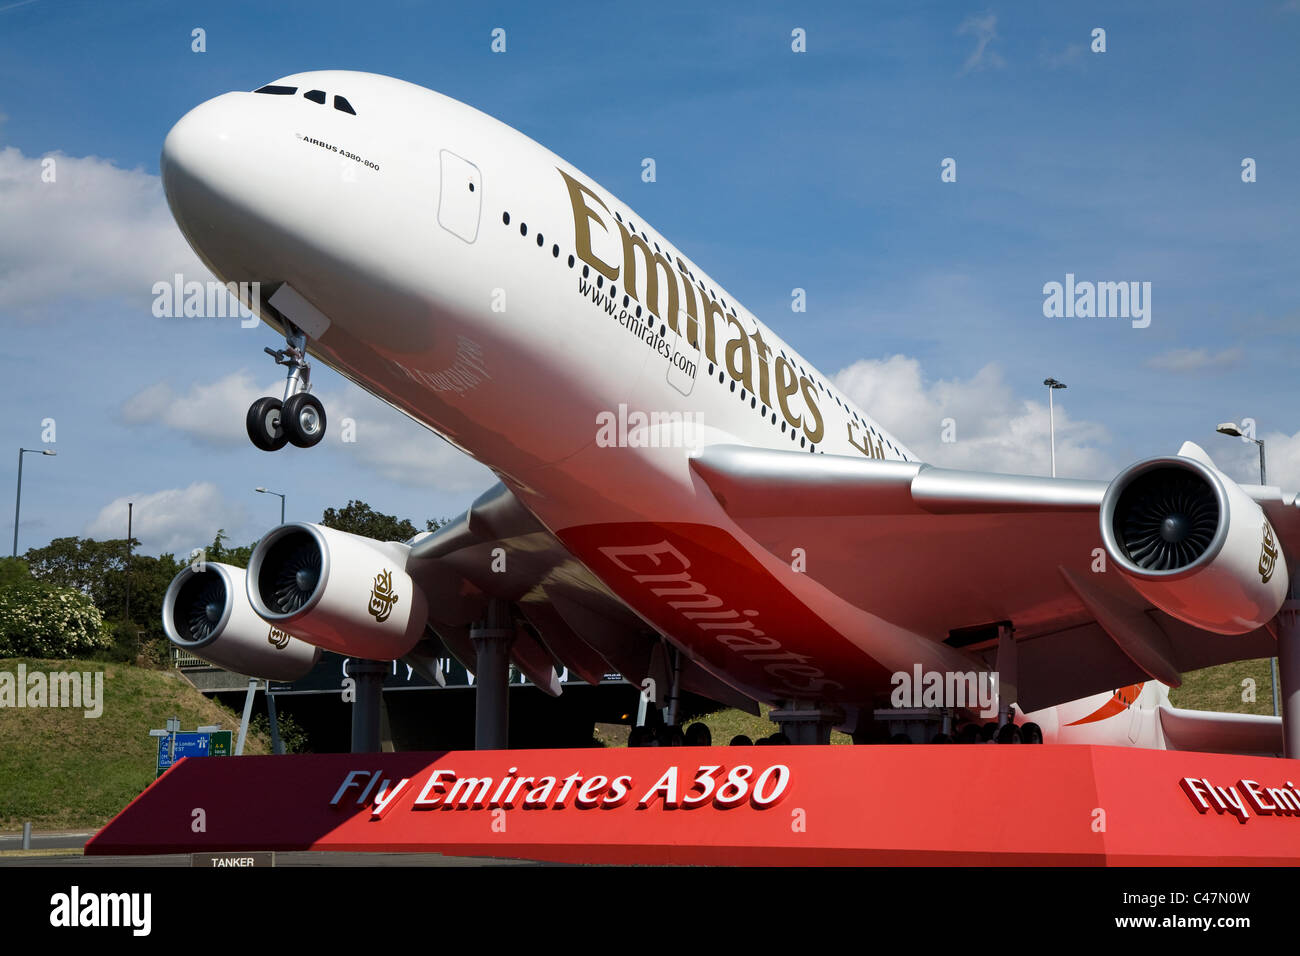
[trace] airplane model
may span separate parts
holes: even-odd
[[[500,480],[457,521],[407,542],[380,543],[309,523],[285,523],[260,540],[246,572],[218,565],[182,571],[169,590],[163,616],[172,640],[223,667],[285,680],[304,672],[324,648],[363,658],[427,663],[446,649],[475,671],[474,629],[504,637],[513,662],[543,690],[558,695],[557,664],[592,682],[614,669],[670,707],[683,690],[749,709],[770,702],[798,741],[826,741],[831,727],[861,728],[901,672],[1001,674],[1004,717],[1012,700],[1056,740],[1084,739],[1104,725],[1112,743],[1281,750],[1279,722],[1222,715],[1167,719],[1177,734],[1129,723],[1161,711],[1184,670],[1283,652],[1283,696],[1300,689],[1283,637],[1300,640],[1285,606],[1300,529],[1295,493],[1234,483],[1195,445],[1132,465],[1109,482],[964,472],[926,465],[625,202],[520,132],[460,102],[400,80],[358,72],[329,71],[292,74],[252,92],[230,92],[195,107],[167,134],[160,165],[168,203],[190,246],[222,282],[261,284],[253,309],[287,340],[274,359],[289,367],[284,397],[262,397],[248,411],[249,438],[264,451],[321,441],[327,412],[310,389],[311,356],[490,467]]]

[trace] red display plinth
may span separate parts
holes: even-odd
[[[1084,746],[931,745],[919,746],[737,747],[503,751],[270,756],[184,759],[156,781],[89,842],[86,854],[142,854],[237,850],[412,851],[590,863],[806,865],[1296,865],[1300,860],[1300,762],[1281,759]]]

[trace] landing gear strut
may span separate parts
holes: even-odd
[[[326,428],[326,415],[321,401],[310,393],[310,364],[306,360],[306,334],[288,322],[287,348],[281,350],[265,349],[275,360],[276,364],[289,367],[283,400],[265,396],[254,402],[247,413],[246,426],[250,440],[263,451],[277,451],[287,443],[304,448],[313,447],[323,439]]]

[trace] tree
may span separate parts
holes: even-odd
[[[29,567],[25,560],[14,558],[0,558],[0,590],[32,579]]]
[[[257,542],[240,547],[232,548],[226,546],[228,538],[223,529],[218,529],[213,542],[205,551],[205,560],[246,569],[253,550]]]
[[[168,586],[183,564],[168,552],[156,557],[134,553],[140,542],[133,539],[128,563],[126,539],[102,541],[71,537],[54,539],[48,546],[29,550],[26,556],[33,578],[46,587],[71,589],[89,598],[100,616],[107,624],[100,647],[112,647],[110,658],[117,660],[134,660],[143,649],[147,658],[161,664],[166,663],[168,643],[162,624],[162,601]],[[222,553],[238,555],[238,549],[227,549]],[[128,588],[130,597],[129,620],[127,616]],[[223,543],[223,533],[219,531],[217,543]]]
[[[74,537],[55,538],[45,547],[30,549],[24,556],[33,577],[58,586],[74,588],[92,597],[98,604],[102,598],[104,583],[113,573],[119,573],[125,569],[128,550],[127,539],[112,539],[104,541]],[[130,545],[132,549],[139,546],[139,540],[132,539]]]
[[[417,534],[417,529],[409,520],[378,512],[363,501],[351,500],[343,509],[325,508],[321,522],[325,526],[382,541],[406,541]]]

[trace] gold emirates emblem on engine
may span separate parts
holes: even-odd
[[[1274,572],[1278,555],[1278,551],[1271,525],[1265,520],[1263,528],[1263,542],[1258,566],[1258,570],[1263,583],[1268,583]]]
[[[283,650],[288,644],[290,637],[288,633],[272,625],[269,630],[267,639],[269,644],[279,650]]]
[[[368,611],[380,624],[386,621],[390,615],[393,606],[399,599],[392,589],[392,571],[384,570],[376,575],[369,602]]]

